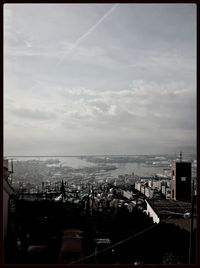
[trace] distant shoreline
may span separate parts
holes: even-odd
[[[14,155],[4,156],[5,158],[18,157],[83,157],[96,156],[113,157],[117,156],[123,157],[121,156],[127,157],[132,156],[136,157],[137,156],[168,156],[177,155],[174,153],[170,153],[172,154],[167,153],[169,154],[130,154],[132,155],[128,154],[93,154],[77,155]],[[184,153],[184,155],[196,155],[196,153]]]

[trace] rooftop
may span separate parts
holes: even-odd
[[[170,200],[166,199],[168,200],[154,200],[148,201],[155,211],[156,212],[160,215],[162,214],[171,213],[183,214],[190,211],[191,209],[191,203],[187,202],[180,201],[176,200]]]

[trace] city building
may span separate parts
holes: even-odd
[[[171,199],[183,201],[187,202],[191,202],[191,162],[182,161],[182,156],[180,153],[180,161],[174,161],[172,164],[172,168],[171,187]]]
[[[144,191],[146,192],[144,193],[146,197],[151,199],[152,197],[153,199],[154,194],[154,190],[150,187],[147,186],[147,188],[146,186]]]
[[[157,178],[155,179],[149,179],[145,181],[136,181],[135,184],[135,189],[143,194],[148,198],[150,199],[155,198],[155,195],[161,193],[165,196],[166,199],[170,199],[171,197],[171,191],[169,186],[169,182],[168,178],[163,179]]]
[[[169,187],[166,185],[162,185],[161,190],[162,194],[164,195],[166,199],[171,199],[171,191],[170,187]]]

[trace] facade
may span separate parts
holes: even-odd
[[[180,161],[178,162],[176,161],[172,163],[172,169],[171,188],[171,199],[176,200],[188,202],[191,202],[191,163],[189,162]]]
[[[158,215],[155,211],[154,209],[146,199],[145,201],[147,206],[145,211],[144,211],[151,219],[152,217],[153,222],[157,224],[160,222],[160,219]]]
[[[161,192],[165,197],[167,199],[171,199],[171,190],[169,186],[169,180],[167,179],[161,179],[163,180],[155,179],[151,179],[145,182],[135,182],[135,189],[142,193],[143,194],[148,198],[151,199],[153,198],[155,193]]]
[[[123,196],[128,199],[132,199],[132,192],[131,191],[127,191],[123,190]]]
[[[154,191],[151,187],[150,187],[145,187],[145,195],[146,197],[151,199],[152,197],[153,199]]]
[[[152,183],[152,188],[155,189],[156,188],[159,192],[161,189],[161,185],[162,181],[160,180],[153,180]]]
[[[171,191],[170,187],[169,187],[166,185],[162,185],[161,190],[162,194],[167,198],[165,199],[171,199]]]
[[[141,190],[141,183],[139,182],[135,182],[135,189],[139,191]]]
[[[145,194],[145,185],[141,185],[141,186],[140,190],[142,194]]]

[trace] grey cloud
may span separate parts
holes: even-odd
[[[15,109],[12,111],[14,115],[25,119],[40,120],[38,121],[47,120],[55,119],[56,117],[57,116],[53,113],[45,112],[41,110],[36,109],[34,110],[23,108],[19,108],[21,109]]]
[[[119,4],[111,14],[89,34],[83,35],[113,6],[104,4],[90,5],[85,4],[55,5],[12,5],[6,5],[4,27],[5,51],[5,84],[5,131],[7,138],[7,147],[10,142],[16,150],[21,150],[13,143],[23,143],[20,139],[11,135],[15,132],[23,136],[23,141],[27,140],[27,150],[33,150],[33,143],[37,140],[29,132],[28,126],[38,126],[37,142],[46,140],[43,150],[48,150],[48,144],[52,143],[52,150],[56,151],[56,144],[53,145],[54,138],[58,143],[59,151],[67,146],[71,153],[102,152],[132,152],[137,146],[137,151],[163,150],[176,145],[195,143],[196,129],[196,12],[195,5],[183,4]],[[59,66],[55,66],[59,60],[82,35],[84,37],[64,59]],[[53,132],[49,132],[49,123],[52,118],[51,128]],[[10,102],[10,98],[15,99],[14,103]],[[52,138],[52,133],[57,137]]]

